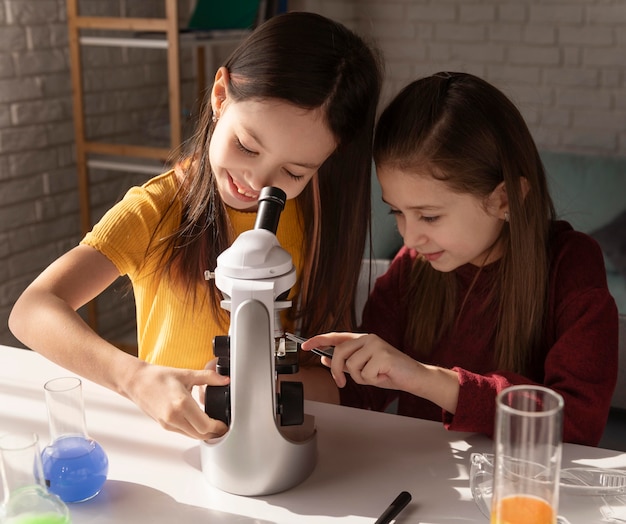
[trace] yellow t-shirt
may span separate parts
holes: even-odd
[[[201,369],[213,358],[212,343],[214,336],[226,333],[219,326],[208,303],[198,301],[194,304],[185,300],[181,288],[157,271],[160,255],[159,250],[149,250],[150,242],[168,235],[178,227],[181,219],[181,202],[175,195],[179,184],[173,170],[152,179],[140,187],[132,187],[120,202],[110,209],[81,242],[98,250],[113,262],[122,275],[128,275],[132,283],[136,306],[139,358],[151,363],[181,368]],[[288,200],[282,213],[277,232],[277,237],[282,247],[291,254],[298,275],[301,271],[303,230],[295,200]],[[236,234],[253,228],[257,213],[235,211],[229,208],[229,215]],[[198,297],[205,296],[204,288],[199,287]],[[146,253],[151,253],[147,260]]]

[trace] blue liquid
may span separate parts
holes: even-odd
[[[49,491],[57,495],[65,502],[79,502],[90,499],[99,493],[107,477],[108,471],[108,458],[101,446],[94,440],[78,436],[60,437],[42,451],[42,459],[44,475]]]

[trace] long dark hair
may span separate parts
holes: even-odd
[[[224,65],[229,73],[229,96],[236,101],[251,99],[278,99],[306,109],[323,108],[327,122],[338,143],[337,148],[297,199],[304,221],[304,268],[299,278],[300,306],[292,308],[292,318],[300,320],[303,334],[310,335],[322,331],[354,328],[353,300],[369,226],[373,128],[382,79],[381,63],[376,51],[357,35],[339,23],[313,13],[293,12],[274,17],[260,26],[233,52]],[[165,266],[192,293],[203,279],[204,271],[215,268],[217,256],[230,245],[233,239],[228,214],[217,190],[209,161],[209,144],[214,126],[210,104],[207,97],[195,134],[183,156],[194,161],[186,163],[185,182],[182,189],[183,215],[180,227],[167,241]],[[220,314],[218,290],[210,283],[209,293],[214,312]]]
[[[548,191],[544,169],[534,141],[519,111],[501,91],[478,77],[463,73],[440,73],[408,84],[382,113],[376,128],[374,154],[376,166],[389,165],[411,172],[428,174],[444,182],[453,191],[486,199],[500,183],[504,182],[509,204],[510,222],[505,223],[499,241],[504,253],[484,308],[496,315],[495,362],[499,368],[523,372],[530,363],[533,353],[540,345],[547,300],[549,261],[549,234],[556,213]],[[434,343],[453,327],[457,310],[455,274],[438,272],[427,263],[417,260],[407,292],[412,309],[406,332],[406,342],[428,354]],[[525,182],[528,188],[526,196],[523,189]]]

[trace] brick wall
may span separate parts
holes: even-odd
[[[0,343],[12,342],[6,324],[10,308],[21,291],[45,265],[76,243],[78,230],[77,217],[76,181],[72,145],[71,101],[67,59],[67,36],[63,0],[19,0],[0,2]]]
[[[318,12],[339,20],[375,40],[385,56],[387,73],[384,102],[412,79],[443,70],[461,70],[478,74],[502,88],[520,107],[541,149],[626,156],[626,3],[622,0],[290,0],[290,8]],[[71,94],[64,0],[0,0],[0,344],[18,344],[8,331],[6,320],[13,303],[27,284],[54,259],[75,245],[80,238],[76,173],[74,161]],[[93,49],[85,57],[89,132],[94,136],[112,136],[149,128],[158,130],[166,113],[163,60],[151,52]],[[132,184],[141,181],[131,174],[102,172],[94,174],[92,192],[96,218]],[[102,303],[102,323],[109,336],[132,322],[132,302],[121,300],[122,290],[112,290]],[[134,10],[132,16],[160,15],[162,1],[85,0],[80,4],[92,14],[110,14],[123,8]],[[193,74],[183,70],[185,96],[192,90]],[[189,10],[182,1],[181,17]]]
[[[411,80],[444,70],[471,72],[499,86],[520,108],[541,149],[626,156],[626,2],[619,0],[359,0],[352,2],[337,0],[292,0],[290,4],[356,24],[361,33],[372,35],[386,58],[387,78],[384,96],[385,101]]]

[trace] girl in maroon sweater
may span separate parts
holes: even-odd
[[[341,404],[383,411],[396,399],[399,414],[442,421],[451,430],[493,434],[496,394],[512,384],[533,383],[550,387],[564,396],[564,441],[596,445],[602,436],[617,376],[618,340],[618,312],[608,289],[602,253],[595,240],[556,220],[542,163],[527,126],[516,107],[496,88],[471,74],[441,73],[409,84],[382,113],[376,129],[374,152],[383,198],[394,215],[405,244],[384,276],[379,278],[365,308],[361,330],[370,334],[332,333],[317,336],[303,344],[303,349],[335,344],[333,360],[323,357],[340,389]]]

